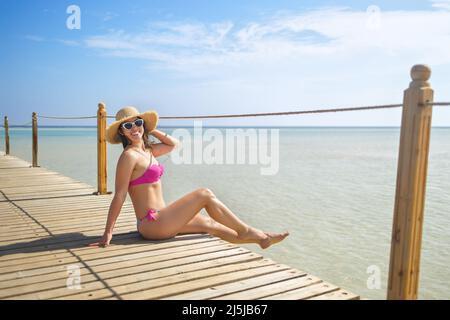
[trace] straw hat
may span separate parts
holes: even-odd
[[[131,106],[128,106],[123,108],[118,111],[115,118],[117,120],[111,124],[106,130],[106,139],[110,144],[115,144],[121,143],[118,130],[121,123],[125,122],[135,117],[143,118],[144,122],[145,132],[149,132],[156,128],[159,119],[158,115],[156,111],[148,111],[141,114],[136,108]]]

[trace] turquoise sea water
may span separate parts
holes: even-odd
[[[311,273],[325,280],[368,298],[385,299],[386,292],[396,177],[399,137],[400,128],[284,128],[279,130],[279,169],[276,175],[261,175],[261,164],[179,164],[175,164],[171,157],[164,156],[157,159],[166,166],[163,182],[164,197],[167,204],[200,187],[207,187],[245,222],[267,231],[289,230],[291,234],[284,242],[264,251],[253,245],[244,246],[277,261]],[[450,249],[450,128],[433,128],[431,136],[424,223],[419,293],[422,299],[450,299]],[[45,167],[89,184],[96,186],[96,128],[39,128],[39,164]],[[27,128],[10,128],[11,154],[31,162],[31,130]],[[115,164],[123,147],[108,145],[108,189],[114,191]],[[368,289],[369,268],[379,268],[381,277],[381,287],[377,289]],[[0,132],[0,149],[4,151],[4,133],[2,128]],[[171,134],[175,128],[159,128]]]

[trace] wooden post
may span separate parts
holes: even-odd
[[[430,68],[424,65],[415,65],[411,70],[412,81],[404,93],[397,174],[397,180],[391,246],[387,299],[417,299],[419,278],[421,245],[428,159],[432,110],[432,106],[424,104],[433,102],[433,91],[428,82],[431,72]]]
[[[37,120],[37,116],[36,112],[33,112],[32,115],[32,167],[38,167],[38,163],[37,159],[38,155],[38,141]]]
[[[5,154],[8,155],[10,154],[10,150],[9,135],[9,129],[8,118],[6,115],[4,118],[5,140]]]
[[[95,194],[100,195],[107,194],[107,166],[106,143],[106,124],[107,126],[106,117],[106,111],[104,103],[98,103],[97,122],[97,135],[98,139],[97,144],[98,170],[98,190]]]

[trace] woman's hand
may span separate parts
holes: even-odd
[[[173,149],[180,145],[179,141],[173,137],[156,129],[155,129],[151,131],[151,134],[161,141],[161,143],[158,143],[152,144],[152,153],[154,157],[158,157],[171,152]]]
[[[92,246],[105,247],[109,245],[112,238],[112,233],[110,232],[105,232],[103,235],[102,239],[98,242],[89,244],[89,246]]]

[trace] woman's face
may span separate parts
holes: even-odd
[[[139,127],[134,124],[133,125],[131,129],[127,129],[123,127],[123,123],[129,122],[134,123],[135,119],[136,120],[140,118],[135,117],[131,119],[121,123],[120,128],[120,130],[125,137],[132,143],[135,143],[140,142],[144,133],[144,125],[143,125]]]

